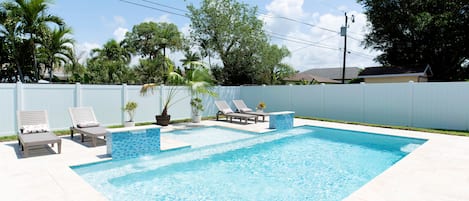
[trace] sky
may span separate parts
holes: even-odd
[[[314,68],[321,68],[342,67],[343,59],[344,37],[340,36],[340,27],[345,25],[345,11],[348,17],[347,47],[346,66],[361,68],[380,65],[372,60],[379,53],[365,48],[360,44],[368,30],[366,17],[363,13],[363,7],[352,0],[238,0],[253,6],[258,6],[258,18],[264,22],[264,29],[271,38],[271,43],[287,47],[291,53],[291,57],[285,58],[283,62],[289,64],[297,70],[302,71]],[[187,12],[186,6],[191,3],[198,7],[200,1],[190,0],[56,0],[50,5],[49,13],[63,18],[68,26],[72,27],[73,33],[72,37],[76,42],[75,47],[79,56],[83,60],[89,56],[89,51],[94,48],[99,48],[110,39],[121,41],[127,31],[131,30],[134,25],[149,21],[175,23],[183,34],[188,35],[189,31],[190,19],[184,16]],[[183,52],[174,52],[167,55],[180,66],[179,60],[183,58]],[[354,19],[351,23],[352,14]]]

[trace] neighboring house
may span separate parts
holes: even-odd
[[[366,68],[359,74],[358,78],[363,78],[365,83],[386,83],[407,82],[411,81],[416,82],[427,82],[429,77],[434,76],[430,66],[428,65],[422,67],[401,67],[397,66],[385,67],[370,67]]]
[[[331,79],[339,82],[340,84],[342,81],[342,73],[343,69],[344,68],[341,67],[337,68],[320,68],[310,69],[303,72],[302,73],[310,74],[314,76]],[[357,67],[346,67],[345,70],[345,83],[348,83],[349,81],[357,78],[359,73],[361,69]]]
[[[70,73],[65,73],[65,71],[63,67],[61,67],[53,70],[53,72],[52,76],[61,81],[66,81],[71,77]],[[43,75],[44,79],[49,80],[49,73],[46,71]]]
[[[288,82],[286,83],[303,84],[311,84],[320,83],[335,84],[340,83],[342,82],[338,81],[327,78],[317,76],[307,73],[298,73],[290,77],[283,79]]]

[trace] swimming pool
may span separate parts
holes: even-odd
[[[202,148],[180,151],[175,154],[167,153],[120,161],[111,161],[73,167],[73,169],[96,189],[101,192],[110,200],[341,200],[356,190],[401,159],[425,141],[421,139],[406,138],[333,129],[308,126],[301,126],[293,129],[263,134],[258,137]]]

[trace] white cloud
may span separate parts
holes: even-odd
[[[179,30],[185,37],[188,37],[190,34],[190,29],[191,31],[190,24],[186,23],[188,24],[184,24]]]
[[[301,18],[303,15],[303,11],[302,7],[303,5],[304,0],[273,0],[270,4],[266,6],[266,8],[269,12],[283,16],[288,16],[294,18]]]
[[[343,14],[321,13],[311,13],[305,12],[302,8],[303,4],[303,0],[274,0],[266,7],[271,15],[285,16],[303,23],[294,22],[291,20],[261,16],[261,19],[265,22],[267,33],[274,36],[281,36],[289,40],[284,40],[273,37],[272,41],[277,44],[284,45],[292,52],[291,57],[285,59],[284,62],[288,63],[298,70],[302,71],[313,68],[342,67],[343,56],[344,37],[339,36],[340,27],[345,25],[345,19]],[[379,65],[372,60],[378,53],[374,51],[365,50],[361,44],[366,33],[366,16],[362,13],[354,11],[348,11],[349,20],[348,21],[349,25],[347,43],[347,49],[346,64],[347,67],[365,67]],[[353,24],[351,18],[352,14],[356,18]],[[345,6],[340,9],[347,9]],[[304,24],[316,25],[310,26]]]
[[[289,31],[295,30],[299,28],[299,24],[293,23],[286,19],[282,18],[283,16],[287,16],[292,19],[296,20],[300,20],[304,17],[304,13],[302,9],[303,4],[303,0],[274,0],[266,6],[268,13],[260,18],[265,22],[266,28],[268,31],[281,34],[285,34]]]
[[[126,25],[126,21],[124,17],[120,16],[114,16],[113,19],[114,17],[114,22],[116,26],[124,26]]]
[[[159,17],[158,18],[150,17],[144,19],[143,22],[151,22],[149,21],[156,22],[164,22],[171,23],[171,21],[168,14],[164,14],[166,15],[162,15]]]
[[[85,42],[85,43],[76,44],[75,47],[75,51],[79,60],[79,62],[83,64],[90,56],[90,54],[91,50],[97,48],[101,48],[101,45],[94,43]]]
[[[119,42],[123,40],[125,36],[125,35],[129,30],[125,28],[119,27],[114,31],[114,33],[113,34],[116,40],[117,41]]]

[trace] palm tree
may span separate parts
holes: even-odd
[[[126,49],[121,46],[118,42],[114,40],[110,40],[105,44],[102,49],[98,48],[91,50],[92,58],[88,60],[88,65],[90,72],[96,74],[101,81],[105,83],[115,83],[115,78],[122,82],[124,81],[125,74],[127,71],[127,67],[131,60],[131,53]]]
[[[169,122],[168,109],[174,104],[183,99],[174,100],[178,91],[175,85],[185,85],[189,91],[189,95],[190,95],[192,99],[199,99],[199,95],[207,94],[211,96],[218,96],[215,92],[210,89],[213,84],[213,79],[209,68],[206,67],[204,63],[197,61],[192,61],[187,64],[193,67],[193,68],[186,72],[184,76],[174,71],[174,66],[169,63],[168,81],[165,83],[171,85],[167,91],[166,100],[164,100],[164,105],[163,110],[160,116],[163,117],[167,117]],[[160,85],[156,83],[150,83],[143,85],[140,91],[141,95],[147,95],[149,91],[153,92],[154,89]]]
[[[33,66],[35,73],[36,80],[39,80],[39,69],[37,65],[36,54],[36,44],[39,38],[43,35],[44,31],[48,28],[48,23],[52,23],[60,26],[65,25],[63,21],[60,17],[48,14],[47,15],[48,4],[51,0],[14,0],[13,4],[14,14],[18,19],[18,26],[24,36],[29,36],[28,41],[32,52],[33,62]]]
[[[73,60],[73,51],[72,47],[74,40],[67,37],[67,34],[71,34],[71,29],[64,26],[62,26],[58,29],[53,29],[55,30],[45,32],[42,37],[40,41],[41,45],[38,50],[39,56],[46,66],[46,69],[48,69],[50,82],[52,80],[52,73],[55,66],[54,65],[58,65],[67,63]]]
[[[73,77],[69,78],[69,82],[83,82],[86,80],[83,80],[86,69],[84,65],[79,62],[80,59],[83,58],[85,52],[84,51],[80,52],[77,56],[76,49],[73,49],[72,54],[73,54],[71,62],[64,65],[64,71],[67,73],[71,73]]]
[[[149,60],[140,66],[147,67],[160,68],[161,72],[165,72],[162,76],[163,82],[167,82],[168,76],[167,72],[169,67],[164,61],[166,57],[166,48],[173,50],[177,50],[181,49],[183,40],[182,35],[175,24],[162,22],[157,23],[153,22],[144,22],[134,26],[131,32],[126,33],[125,39],[122,42],[124,47],[130,49],[134,53],[139,55]],[[162,66],[154,66],[158,64]],[[161,61],[156,61],[157,59]]]
[[[16,14],[18,9],[12,2],[4,2],[0,4],[0,34],[3,39],[4,53],[8,54],[3,62],[11,64],[8,66],[16,69],[17,75],[14,77],[16,78],[15,82],[18,81],[18,75],[20,81],[24,83],[24,76],[22,68],[22,65],[20,65],[20,60],[23,60],[20,53],[22,44],[24,40],[18,37],[21,33],[20,27],[17,26],[19,18]]]
[[[190,65],[194,63],[191,63],[195,61],[199,61],[201,60],[200,56],[196,53],[191,51],[191,50],[186,49],[185,52],[184,57],[186,58],[179,60],[181,61],[183,66],[189,66],[189,70],[190,69],[193,67]]]

